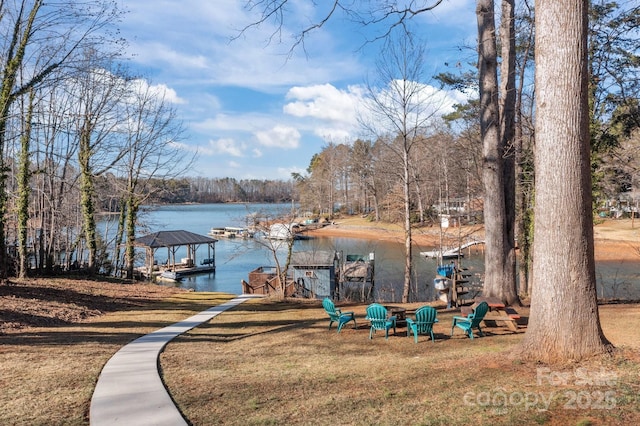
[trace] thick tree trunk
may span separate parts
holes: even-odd
[[[501,147],[503,151],[503,182],[505,218],[504,247],[504,266],[501,298],[509,304],[520,302],[517,295],[516,272],[515,231],[516,215],[516,205],[515,142],[516,86],[515,82],[516,60],[514,0],[502,0],[501,25],[500,35],[501,39],[502,63],[500,69],[500,87]]]
[[[587,2],[583,0],[539,0],[536,4],[536,40],[535,45],[536,67],[536,140],[535,154],[536,192],[534,241],[533,290],[529,324],[522,346],[524,357],[545,362],[577,360],[610,350],[611,346],[604,336],[600,326],[596,296],[592,209],[587,91]]]
[[[479,42],[480,104],[481,115],[480,122],[483,147],[484,216],[486,249],[485,258],[485,278],[483,295],[498,297],[510,305],[518,299],[515,290],[515,261],[512,244],[509,244],[509,238],[508,223],[506,210],[504,164],[503,158],[504,148],[500,127],[501,128],[498,100],[497,57],[495,31],[494,0],[478,0],[477,11]]]

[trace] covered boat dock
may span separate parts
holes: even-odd
[[[182,230],[161,231],[146,235],[136,239],[133,245],[145,248],[145,275],[149,278],[153,277],[156,270],[161,276],[172,279],[179,279],[185,275],[209,272],[215,271],[215,243],[219,240],[205,236]],[[158,250],[167,248],[167,259],[166,264],[156,267],[155,255]],[[207,252],[198,265],[197,249],[203,245],[207,245]],[[188,256],[177,261],[176,254],[180,247],[186,247]]]

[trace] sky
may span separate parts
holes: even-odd
[[[193,177],[289,180],[292,173],[305,173],[313,156],[329,143],[351,143],[359,137],[371,139],[360,126],[367,83],[377,79],[376,62],[380,60],[381,42],[370,42],[380,33],[380,28],[364,27],[339,14],[322,27],[311,32],[302,46],[294,47],[294,37],[311,22],[316,22],[322,11],[313,7],[311,0],[289,0],[284,23],[268,22],[242,30],[260,19],[259,10],[246,9],[247,0],[121,0],[125,14],[120,25],[122,36],[129,42],[125,54],[134,71],[165,90],[185,128],[185,133],[177,147],[195,156],[195,163],[187,174]],[[421,30],[418,37],[425,42],[426,77],[454,69],[457,64],[473,61],[476,55],[469,47],[476,43],[475,0],[445,0],[434,11],[421,14],[413,21]],[[444,104],[449,105],[464,98],[458,93],[443,93]],[[333,2],[321,0],[315,2],[324,6]]]

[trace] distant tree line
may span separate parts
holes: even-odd
[[[189,185],[189,190],[185,194],[190,202],[209,203],[238,202],[247,202],[274,203],[291,201],[294,197],[294,187],[292,181],[275,180],[241,179],[227,178],[186,178],[181,181],[181,186]]]
[[[223,178],[185,177],[178,177],[169,179],[151,179],[144,184],[143,191],[150,195],[144,202],[149,205],[168,204],[201,203],[274,203],[289,202],[294,199],[294,188],[293,181]],[[98,178],[97,189],[98,210],[103,213],[108,212],[112,213],[120,210],[117,193],[118,187],[123,184],[121,179],[112,174]]]

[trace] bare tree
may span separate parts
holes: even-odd
[[[0,27],[2,43],[0,57],[0,73],[2,77],[0,84],[0,154],[0,204],[0,281],[7,277],[7,260],[5,224],[7,207],[5,152],[7,136],[7,124],[10,117],[10,110],[15,101],[37,85],[44,84],[53,71],[65,65],[73,62],[73,53],[83,45],[96,43],[98,39],[108,41],[100,31],[110,24],[117,15],[117,10],[110,0],[102,0],[90,3],[70,1],[54,4],[48,4],[41,0],[28,1],[24,0],[15,2],[0,2]],[[30,70],[22,75],[22,79],[18,81],[19,70]],[[32,58],[37,58],[37,62],[29,63],[29,67],[25,66]]]
[[[121,77],[110,70],[111,62],[99,57],[97,51],[90,49],[85,52],[85,64],[80,72],[67,82],[76,101],[76,108],[72,114],[73,130],[79,137],[78,162],[80,177],[80,190],[83,221],[82,232],[88,252],[87,261],[87,268],[90,273],[95,272],[98,249],[99,236],[96,227],[96,200],[95,179],[119,161],[127,148],[117,147],[114,139],[122,120],[118,112],[126,87]]]
[[[73,230],[80,229],[81,224],[77,221],[78,215],[77,170],[75,161],[78,145],[76,134],[71,132],[71,114],[70,105],[74,104],[74,100],[69,94],[68,87],[62,83],[55,85],[42,87],[38,92],[39,99],[34,114],[32,136],[34,146],[29,159],[32,169],[29,184],[33,195],[30,208],[29,231],[35,257],[35,267],[38,272],[51,272],[55,263],[61,263],[64,259],[64,266],[69,267],[74,256],[77,244],[77,233]],[[57,70],[56,74],[61,75],[63,70]]]
[[[136,79],[127,82],[127,91],[130,95],[123,99],[123,111],[126,125],[122,131],[122,151],[121,160],[114,165],[113,171],[123,185],[121,189],[121,214],[117,235],[115,260],[120,258],[119,248],[121,244],[125,243],[125,260],[126,276],[133,277],[135,255],[134,243],[136,232],[136,226],[140,207],[155,191],[149,184],[155,180],[165,181],[179,175],[191,166],[193,159],[188,157],[180,148],[179,143],[183,133],[182,123],[177,119],[175,110],[166,97],[164,92],[142,80]]]
[[[533,290],[529,324],[522,345],[522,353],[525,358],[547,362],[577,360],[610,350],[611,346],[603,334],[599,321],[596,288],[594,252],[590,163],[587,48],[587,13],[588,3],[580,0],[541,0],[536,3],[536,34],[535,38],[536,74],[536,145],[535,149],[536,193],[534,240]]]
[[[389,39],[376,67],[378,85],[368,84],[367,91],[369,117],[363,117],[361,121],[368,130],[381,136],[387,135],[389,142],[386,146],[393,158],[394,169],[402,188],[403,220],[405,252],[405,270],[402,302],[408,302],[412,276],[412,232],[411,215],[414,199],[413,195],[414,179],[413,166],[414,151],[418,149],[428,127],[433,125],[434,121],[442,107],[441,102],[424,82],[424,48],[422,44],[417,44],[409,37],[402,37],[398,40]]]

